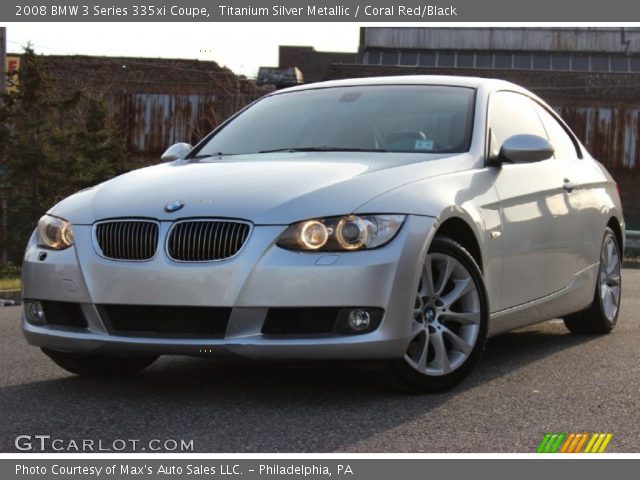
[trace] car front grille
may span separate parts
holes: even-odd
[[[175,260],[187,262],[195,262],[221,260],[234,256],[243,246],[249,234],[250,226],[246,223],[235,221],[201,220],[190,220],[176,223],[170,231],[167,242],[167,250],[169,257]]]
[[[231,312],[231,308],[217,307],[154,306],[136,305],[103,305],[102,308],[106,314],[112,333],[167,336],[189,336],[224,337]]]
[[[98,223],[95,228],[95,237],[98,245],[103,256],[111,259],[122,260],[130,260],[137,261],[150,259],[155,255],[158,244],[158,234],[159,228],[156,222],[144,220],[124,220],[120,221],[110,221]]]

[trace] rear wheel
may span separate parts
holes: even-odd
[[[82,376],[99,377],[106,377],[125,376],[134,374],[142,370],[152,364],[159,356],[137,356],[123,357],[96,355],[89,355],[57,351],[43,348],[42,351],[59,366],[71,373]]]
[[[478,362],[486,343],[488,320],[488,300],[481,272],[473,257],[458,243],[446,237],[435,237],[426,257],[416,295],[411,323],[412,335],[404,358],[392,363],[392,375],[407,389],[422,392],[440,392],[452,387],[464,379]]]
[[[593,301],[590,307],[585,310],[570,315],[564,318],[564,323],[572,333],[603,334],[609,333],[614,327],[617,321],[621,296],[621,256],[617,240],[613,231],[607,227],[603,240],[601,251],[597,282]]]

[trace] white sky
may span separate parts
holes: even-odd
[[[38,54],[77,54],[115,56],[180,58],[212,60],[237,72],[254,78],[259,66],[278,66],[278,45],[295,45],[312,46],[321,51],[339,51],[354,52],[358,49],[359,25],[347,23],[54,23],[4,23],[7,28],[7,52],[18,52],[29,40]]]

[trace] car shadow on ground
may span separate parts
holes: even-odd
[[[431,395],[412,395],[396,391],[380,372],[342,363],[312,363],[218,362],[203,358],[165,357],[137,376],[115,379],[93,379],[67,376],[57,379],[0,388],[0,411],[8,413],[0,429],[0,451],[15,451],[14,440],[16,435],[46,433],[62,438],[144,439],[159,438],[195,439],[195,451],[241,452],[246,451],[278,452],[313,451],[341,451],[363,439],[407,422],[472,389],[552,355],[594,340],[599,337],[571,335],[560,324],[544,327],[534,327],[504,334],[490,339],[483,359],[471,376],[459,386],[446,393]]]

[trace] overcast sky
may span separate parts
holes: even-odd
[[[313,46],[317,50],[354,52],[358,49],[359,26],[347,23],[57,23],[8,23],[7,28],[7,52],[18,52],[29,40],[37,53],[50,54],[77,54],[117,56],[180,58],[189,58],[215,61],[239,73],[252,77],[256,75],[259,66],[278,66],[278,45],[298,45]]]

